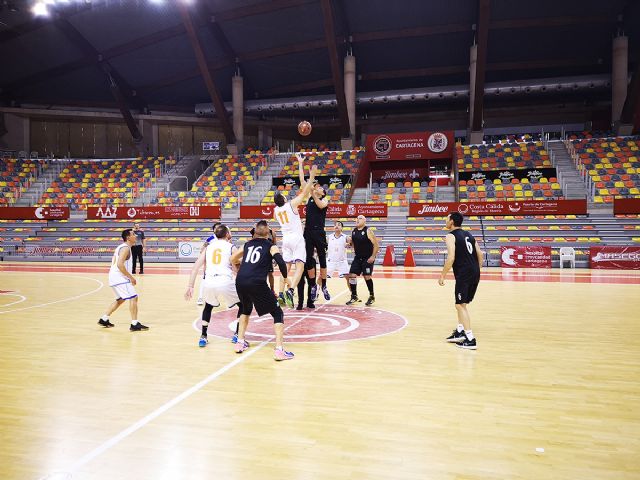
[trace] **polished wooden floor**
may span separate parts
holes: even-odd
[[[408,320],[406,327],[389,335],[350,341],[288,344],[297,356],[292,362],[273,362],[271,346],[257,341],[245,354],[235,355],[228,340],[213,337],[208,347],[199,350],[193,325],[200,308],[181,299],[187,282],[187,267],[150,265],[139,279],[140,320],[151,327],[148,332],[128,332],[128,311],[123,308],[111,317],[117,328],[102,330],[95,322],[112,298],[104,265],[0,263],[0,392],[0,479],[33,480],[41,478],[103,480],[130,479],[549,479],[640,479],[640,331],[640,272],[536,271],[488,270],[470,310],[479,350],[467,352],[442,341],[455,325],[452,281],[439,288],[436,269],[378,269],[374,274],[378,309],[396,312]],[[344,279],[330,279],[334,304],[347,301]]]

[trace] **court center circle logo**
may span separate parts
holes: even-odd
[[[408,323],[405,317],[396,313],[373,308],[332,305],[319,305],[315,310],[285,310],[285,341],[289,343],[344,341],[371,338],[394,333],[404,328]],[[227,339],[231,337],[235,329],[235,324],[237,309],[234,309],[213,313],[208,330],[209,336],[216,336]],[[250,341],[259,342],[273,338],[273,321],[270,315],[259,317],[255,313],[250,318],[246,339]],[[199,319],[194,325],[195,330],[200,331],[201,325]]]

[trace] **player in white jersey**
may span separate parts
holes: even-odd
[[[298,212],[298,208],[302,203],[309,192],[313,185],[313,181],[317,172],[317,166],[311,167],[310,180],[306,183],[297,196],[288,202],[282,194],[278,193],[274,196],[274,202],[276,206],[274,209],[274,218],[280,225],[282,232],[282,256],[285,262],[290,265],[295,263],[296,267],[295,272],[291,281],[291,288],[286,291],[286,300],[282,293],[284,286],[284,281],[281,280],[280,287],[280,299],[285,300],[290,307],[293,307],[293,296],[294,290],[297,286],[303,273],[304,265],[306,261],[306,250],[302,223]],[[301,159],[299,159],[299,168],[301,172],[303,168]]]
[[[138,296],[135,289],[136,281],[132,274],[132,258],[131,247],[136,243],[136,236],[132,229],[125,229],[121,235],[124,242],[116,248],[112,260],[109,273],[109,284],[112,288],[116,296],[116,300],[111,304],[103,316],[99,319],[98,324],[106,328],[115,326],[110,321],[109,317],[123,303],[128,300],[131,317],[130,331],[139,331],[148,330],[148,327],[139,323],[137,319],[138,307]]]
[[[337,271],[340,277],[345,278],[348,288],[349,286],[349,280],[348,276],[350,268],[347,259],[346,247],[351,245],[351,237],[342,233],[343,229],[343,223],[340,221],[336,221],[334,225],[334,233],[328,237],[328,253],[327,272],[330,276]]]
[[[185,299],[190,300],[192,296],[196,277],[204,264],[205,268],[205,276],[203,283],[202,295],[205,305],[202,314],[202,334],[199,341],[199,346],[204,347],[208,344],[207,332],[213,308],[220,306],[220,300],[224,299],[227,309],[239,303],[235,284],[234,271],[230,259],[236,249],[231,242],[231,235],[228,227],[224,225],[218,225],[214,232],[215,238],[207,243],[206,248],[201,251],[200,255],[192,269],[187,290],[185,294]]]

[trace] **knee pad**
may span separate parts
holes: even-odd
[[[282,310],[280,306],[277,306],[277,307],[271,314],[274,320],[274,324],[280,323],[284,323],[284,315]]]
[[[354,285],[358,284],[357,283],[357,278],[355,277],[349,277],[349,284]]]

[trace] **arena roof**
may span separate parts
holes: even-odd
[[[612,38],[621,30],[629,36],[630,72],[640,61],[640,2],[628,0],[396,0],[330,0],[340,68],[343,56],[351,49],[356,58],[358,92],[469,84],[469,49],[473,42],[479,2],[488,1],[490,9],[486,64],[486,82],[519,81],[534,78],[605,74],[611,72]],[[35,0],[0,0],[0,56],[3,66],[0,70],[1,99],[7,104],[33,103],[105,106],[114,104],[107,73],[117,82],[134,109],[172,107],[192,112],[195,103],[211,101],[175,0],[97,0],[57,7],[48,18],[36,17],[29,11]],[[216,86],[223,101],[231,101],[231,77],[238,69],[243,75],[246,100],[334,93],[334,87],[321,0],[192,0],[193,20]]]

